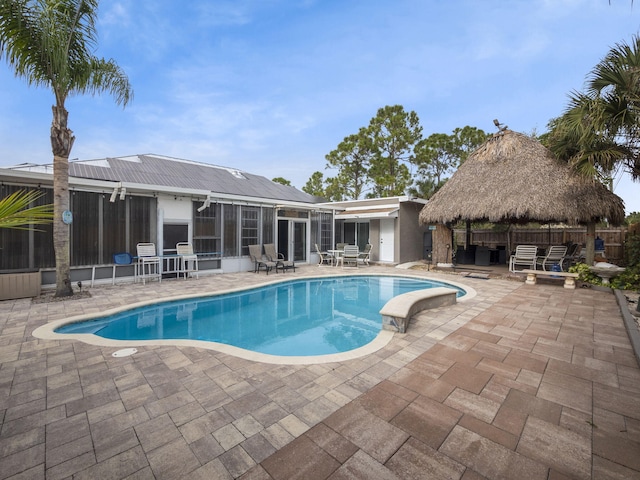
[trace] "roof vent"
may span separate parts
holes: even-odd
[[[239,170],[233,169],[229,169],[229,172],[235,177],[241,179],[246,179],[246,178]]]

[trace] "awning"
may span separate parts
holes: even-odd
[[[395,207],[368,209],[349,209],[335,214],[335,219],[361,219],[384,218],[397,218],[399,207],[395,206]]]

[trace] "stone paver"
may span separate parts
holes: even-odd
[[[383,348],[362,358],[315,365],[275,365],[260,363],[201,348],[168,345],[140,346],[132,357],[112,358],[117,347],[100,347],[73,340],[38,340],[30,332],[47,321],[134,304],[142,298],[162,299],[181,294],[205,294],[286,278],[341,274],[340,270],[307,266],[281,276],[247,273],[202,276],[197,280],[165,280],[161,284],[101,286],[91,289],[92,298],[36,305],[27,299],[0,302],[0,478],[154,478],[333,479],[352,478],[383,479],[448,478],[457,479],[546,478],[640,478],[640,374],[613,294],[582,289],[566,290],[555,284],[526,285],[518,281],[474,279],[431,272],[372,267],[358,272],[408,274],[454,281],[474,287],[478,296],[466,302],[419,313],[411,322],[407,334],[398,334]]]

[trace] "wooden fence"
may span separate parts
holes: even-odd
[[[586,228],[582,227],[566,228],[546,228],[513,228],[510,233],[511,237],[511,249],[520,244],[531,245],[536,245],[540,247],[563,244],[569,242],[585,245],[586,239]],[[605,241],[605,256],[608,261],[619,265],[624,262],[624,243],[627,231],[626,227],[616,228],[596,229],[596,235]],[[492,230],[471,230],[470,245],[482,245],[491,248],[509,245],[507,238],[507,231],[500,232]],[[454,236],[456,245],[466,247],[466,229],[454,229]]]

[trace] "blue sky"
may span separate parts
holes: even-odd
[[[570,91],[582,89],[588,73],[616,42],[629,41],[640,29],[640,4],[625,0],[565,0],[188,0],[116,0],[100,2],[97,56],[115,59],[130,78],[136,97],[126,109],[119,108],[108,95],[68,99],[69,125],[77,137],[70,158],[86,159],[153,153],[233,167],[272,178],[281,175],[300,189],[315,170],[331,176],[324,157],[346,137],[367,124],[381,106],[399,104],[418,113],[425,137],[468,125],[494,133],[494,117],[515,131],[544,133],[548,120],[563,113]],[[27,162],[50,163],[52,158],[49,141],[52,95],[48,90],[31,87],[13,76],[5,61],[0,64],[0,167]],[[628,211],[640,211],[640,185],[625,175],[616,181],[614,191],[624,199]]]

